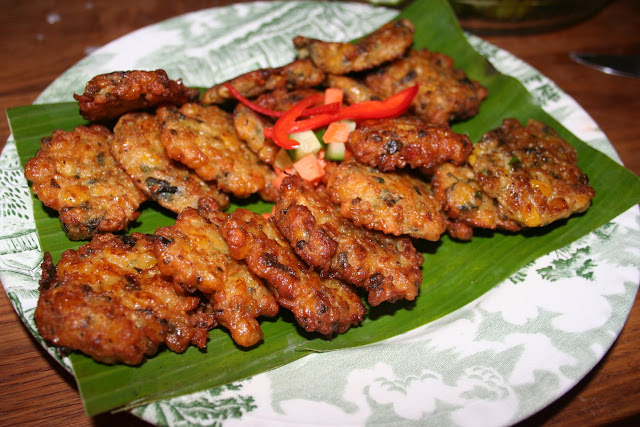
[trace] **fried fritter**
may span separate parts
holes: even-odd
[[[265,279],[276,296],[281,306],[292,311],[297,322],[308,332],[317,332],[329,337],[337,333],[344,333],[352,326],[358,325],[362,321],[365,314],[365,308],[359,296],[346,284],[331,278],[322,279],[315,271],[309,269],[296,255],[277,229],[270,221],[259,215],[244,209],[238,209],[232,213],[223,227],[222,232],[233,257],[240,260],[245,260],[253,273]]]
[[[170,104],[179,106],[187,102],[197,101],[200,92],[195,88],[186,87],[180,78],[176,81],[169,79],[167,73],[160,69],[154,71],[123,71],[95,76],[88,82],[82,95],[74,94],[74,98],[78,101],[81,115],[92,122],[112,122],[125,113],[140,110],[153,108],[162,104]]]
[[[430,186],[425,182],[406,173],[394,172],[384,173],[354,161],[327,165],[327,190],[333,202],[339,205],[341,215],[351,220],[357,225],[395,235],[409,235],[415,238],[437,241],[445,230],[445,223],[440,211],[440,205],[430,193]]]
[[[275,298],[260,278],[252,274],[244,262],[236,260],[230,256],[228,247],[221,234],[221,228],[228,215],[216,210],[215,202],[211,203],[211,199],[201,199],[199,210],[187,208],[179,215],[174,225],[160,228],[154,234],[163,238],[156,240],[155,253],[159,260],[158,267],[164,275],[173,277],[173,282],[189,292],[200,291],[212,301],[216,320],[229,330],[235,343],[248,348],[263,339],[263,335],[260,326],[256,318],[260,316],[275,316],[278,312],[279,307]]]
[[[376,100],[380,99],[377,94],[362,82],[350,77],[339,75],[327,75],[327,86],[342,89],[344,93],[344,99],[347,104],[353,104],[365,101]]]
[[[257,157],[239,138],[234,129],[231,115],[216,106],[204,106],[190,102],[179,109],[172,107],[160,107],[157,111],[158,118],[162,123],[162,135],[161,139],[169,157],[182,163],[192,169],[202,178],[207,181],[216,181],[219,188],[238,197],[246,197],[265,190],[275,177],[275,172],[267,165],[261,162]],[[269,201],[275,195],[269,195]]]
[[[434,197],[440,202],[449,222],[448,227],[449,234],[453,237],[462,240],[471,240],[473,233],[473,228],[500,229],[511,231],[517,231],[522,228],[515,222],[510,220],[496,199],[488,196],[481,188],[475,178],[475,174],[469,166],[456,166],[449,163],[445,163],[436,168],[432,181]]]
[[[468,137],[454,132],[446,125],[429,124],[419,119],[410,117],[402,117],[394,119],[365,120],[350,134],[346,145],[358,161],[386,172],[407,166],[429,170],[439,164],[446,162],[451,162],[455,164],[464,164],[473,147]]]
[[[215,199],[221,209],[225,209],[229,203],[229,197],[214,186],[204,181],[191,170],[180,163],[169,158],[161,141],[161,125],[155,116],[145,113],[128,113],[121,117],[114,128],[115,138],[110,151],[119,164],[133,180],[134,184],[151,199],[168,209],[176,213],[180,213],[187,207],[197,207],[199,198],[208,197]]]
[[[300,58],[310,57],[314,64],[324,71],[333,74],[344,74],[371,69],[389,61],[399,58],[406,52],[413,42],[414,25],[407,19],[402,19],[388,23],[355,43],[326,42],[301,36],[294,37],[293,42]]]
[[[145,357],[156,353],[160,345],[164,343],[174,352],[183,352],[191,343],[201,348],[205,347],[209,329],[216,325],[212,315],[208,314],[197,297],[185,295],[160,273],[154,253],[155,237],[134,232],[131,236],[116,236],[112,234],[97,235],[87,244],[75,250],[68,250],[63,253],[60,262],[54,267],[50,254],[45,255],[38,305],[35,312],[36,325],[43,338],[54,345],[80,351],[101,362],[110,364],[120,362],[132,365],[140,364]]]
[[[274,219],[276,225],[300,257],[324,275],[339,278],[358,287],[362,287],[369,293],[368,300],[371,305],[375,306],[385,301],[394,302],[400,299],[412,300],[416,298],[422,281],[421,267],[424,258],[414,247],[409,238],[391,236],[357,227],[349,220],[341,216],[337,207],[333,205],[327,194],[296,176],[291,176],[284,179],[280,188],[282,195],[275,208]]]
[[[71,132],[56,130],[51,137],[43,139],[41,147],[34,158],[30,159],[25,166],[25,177],[32,182],[31,189],[45,205],[59,212],[64,231],[71,240],[89,239],[97,233],[114,232],[126,229],[129,223],[139,216],[138,207],[146,199],[116,162],[109,152],[113,136],[108,129],[100,125],[93,125],[89,127],[80,126]]]
[[[241,103],[237,103],[233,113],[233,120],[234,128],[239,138],[245,142],[251,151],[255,153],[262,162],[271,165],[275,162],[276,156],[280,149],[272,140],[264,136],[264,128],[273,126],[273,121],[270,120]]]
[[[436,53],[423,49],[410,51],[407,57],[398,60],[366,77],[366,84],[381,97],[385,98],[413,85],[419,84],[418,93],[412,102],[411,111],[425,121],[437,124],[446,124],[456,120],[468,118],[477,114],[480,104],[487,96],[487,90],[477,82],[472,80],[460,69],[454,69],[454,63],[453,59],[441,53]]]
[[[588,178],[577,166],[577,152],[550,127],[536,120],[529,120],[526,126],[521,125],[516,119],[506,119],[499,128],[485,134],[480,142],[476,144],[469,160],[481,189],[491,197],[496,198],[510,219],[525,227],[543,226],[552,222],[586,210],[595,194],[594,190],[589,184]]]
[[[314,65],[309,59],[301,59],[277,68],[269,68],[257,70],[239,76],[228,81],[234,88],[244,96],[248,98],[252,98],[266,92],[272,91],[276,89],[286,89],[291,90],[301,88],[308,88],[316,86],[322,83],[325,78],[325,73]],[[223,83],[222,83],[207,90],[203,96],[202,101],[205,104],[220,104],[233,97]]]
[[[233,127],[233,121],[230,114],[214,105],[207,107],[197,104],[185,104],[179,109],[172,107],[158,107],[158,117],[162,123],[162,142],[169,156],[191,168],[204,180],[217,182],[218,188],[231,193],[237,197],[246,197],[264,190],[275,178],[275,171],[265,164],[241,141]]]

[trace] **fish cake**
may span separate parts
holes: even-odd
[[[115,136],[111,149],[112,154],[120,165],[133,180],[134,184],[150,199],[155,201],[163,207],[178,214],[188,207],[197,208],[199,198],[210,197],[216,201],[221,209],[226,209],[229,203],[229,196],[217,189],[216,185],[207,183],[191,170],[180,163],[169,158],[161,141],[161,123],[155,116],[147,113],[128,113],[121,117],[114,128]]]
[[[506,119],[499,128],[489,132],[475,146],[473,152],[469,157],[469,162],[474,171],[478,183],[484,192],[496,199],[510,219],[524,227],[534,227],[543,226],[559,219],[566,218],[573,214],[586,211],[595,195],[595,191],[589,184],[588,177],[577,167],[577,154],[574,148],[561,138],[556,131],[542,122],[530,119],[525,127],[517,119]]]
[[[162,134],[161,139],[169,157],[182,163],[192,169],[205,181],[216,181],[219,189],[241,198],[245,198],[255,193],[264,192],[268,193],[269,185],[275,178],[275,172],[267,165],[261,162],[258,158],[240,139],[234,129],[231,114],[215,106],[204,106],[190,102],[179,109],[172,107],[160,107],[156,112],[162,124]],[[269,199],[276,196],[272,194]]]
[[[364,288],[368,293],[368,302],[375,307],[383,302],[395,302],[401,299],[414,300],[418,294],[422,279],[421,266],[424,260],[422,255],[416,250],[408,237],[396,237],[358,227],[347,219],[341,216],[337,207],[333,205],[327,194],[296,176],[289,176],[283,180],[280,188],[282,195],[275,208],[274,219],[275,224],[299,256],[323,275],[339,278],[358,287]]]
[[[199,97],[199,91],[195,88],[186,87],[180,79],[172,81],[164,70],[159,69],[154,71],[144,71],[140,70],[128,71],[120,71],[96,76],[88,82],[82,95],[74,94],[74,98],[78,101],[81,115],[92,122],[112,122],[125,113],[138,110],[151,109],[162,104],[170,104],[179,106],[187,102],[196,101]]]
[[[135,186],[133,182],[118,165],[110,153],[113,134],[102,125],[93,125],[89,127],[81,126],[70,132],[57,129],[50,138],[44,138],[36,156],[28,161],[25,166],[25,176],[31,183],[31,188],[45,206],[58,211],[63,228],[68,237],[73,240],[89,239],[96,234],[123,230],[140,215],[138,208],[147,198]]]
[[[300,59],[292,62],[281,67],[260,69],[236,77],[224,83],[229,83],[242,95],[247,98],[253,98],[263,93],[279,89],[291,90],[301,88],[308,88],[316,86],[322,83],[325,79],[325,73],[313,64],[310,59]],[[203,104],[221,104],[233,97],[223,83],[211,87],[205,92],[202,98]]]
[[[209,329],[215,326],[215,320],[208,314],[200,299],[182,292],[158,270],[154,249],[155,237],[134,232],[130,236],[118,236],[111,234],[97,235],[88,243],[75,250],[66,250],[57,265],[53,264],[51,257],[47,252],[42,266],[43,274],[40,284],[40,295],[35,313],[35,322],[42,337],[53,345],[83,352],[99,362],[110,364],[122,362],[131,365],[138,365],[145,358],[156,353],[163,343],[174,352],[183,352],[191,344],[205,348]]]
[[[447,124],[454,121],[468,118],[477,114],[481,102],[487,97],[488,91],[476,81],[469,79],[461,69],[454,69],[454,60],[446,55],[422,49],[410,51],[407,57],[398,60],[366,76],[365,82],[367,86],[384,98],[392,95],[404,89],[419,84],[418,92],[411,105],[410,112],[430,123],[441,124]]]
[[[250,150],[257,155],[260,160],[266,164],[273,165],[280,148],[271,139],[264,136],[264,128],[273,126],[273,121],[251,109],[242,103],[238,103],[235,108],[233,114],[233,122],[234,128],[239,138],[246,143]]]
[[[496,199],[489,196],[483,191],[476,180],[474,171],[468,166],[456,166],[449,163],[445,163],[436,168],[432,181],[432,187],[434,196],[440,203],[449,223],[448,230],[451,236],[460,240],[471,240],[474,228],[480,228],[493,230],[498,229],[513,231],[519,231],[522,227],[510,219]]]
[[[434,125],[412,117],[401,117],[393,119],[367,120],[363,121],[349,136],[347,147],[353,153],[355,160],[385,172],[403,168],[407,166],[429,171],[434,167],[445,162],[451,162],[455,164],[464,164],[473,147],[468,137],[454,132],[447,125]]]
[[[430,187],[426,182],[407,173],[395,172],[382,172],[354,161],[350,161],[337,164],[329,164],[327,168],[327,191],[332,201],[340,206],[341,215],[353,221],[356,225],[394,235],[408,235],[415,238],[437,241],[445,230],[445,222],[440,211],[440,204],[432,197]]]
[[[327,42],[300,36],[295,37],[293,42],[300,58],[310,58],[316,66],[328,73],[340,75],[367,70],[378,66],[384,63],[401,57],[409,48],[413,42],[414,26],[408,19],[401,19],[388,23],[354,43]]]
[[[329,87],[342,89],[344,96],[344,101],[350,105],[365,101],[380,100],[379,96],[363,82],[351,77],[340,75],[327,75],[327,86]]]
[[[199,209],[188,208],[183,211],[172,226],[159,228],[154,235],[162,237],[155,242],[155,253],[159,261],[158,266],[163,275],[172,277],[175,284],[190,292],[200,291],[212,302],[214,315],[219,324],[227,328],[230,332],[234,341],[244,347],[250,347],[264,338],[256,317],[277,315],[279,307],[274,296],[259,277],[250,272],[246,264],[231,257],[228,247],[221,234],[222,226],[228,215],[218,211],[214,202],[210,199],[201,199]]]
[[[265,280],[273,291],[280,305],[293,313],[298,324],[308,332],[317,332],[328,337],[345,332],[351,327],[361,323],[366,311],[361,299],[350,286],[338,280],[320,277],[315,271],[310,269],[299,259],[274,225],[262,216],[244,209],[238,209],[229,216],[228,221],[223,225],[222,232],[234,258],[246,261],[251,271]]]

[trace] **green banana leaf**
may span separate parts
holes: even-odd
[[[469,303],[538,257],[560,248],[603,225],[640,201],[640,179],[601,153],[582,142],[534,104],[530,95],[517,80],[500,74],[468,44],[445,0],[422,0],[413,3],[400,14],[412,20],[416,26],[415,45],[446,53],[456,59],[456,65],[488,88],[490,95],[475,118],[455,126],[456,131],[468,134],[476,142],[483,133],[498,126],[504,118],[514,117],[524,121],[532,117],[550,124],[578,150],[579,165],[588,175],[597,195],[591,208],[585,213],[542,229],[513,234],[493,233],[477,235],[472,242],[460,243],[445,237],[438,243],[420,242],[418,247],[425,255],[421,293],[416,301],[382,305],[371,309],[362,325],[330,340],[307,333],[297,326],[291,315],[283,313],[276,319],[262,321],[265,341],[250,350],[238,348],[225,330],[212,330],[206,351],[191,348],[181,355],[165,350],[138,367],[102,365],[80,354],[71,354],[74,372],[87,413],[92,415],[117,408],[137,405],[218,386],[275,368],[314,352],[323,352],[373,343],[416,328],[443,316]],[[74,102],[20,107],[8,110],[9,120],[23,166],[38,150],[41,138],[59,128],[70,130],[84,123]],[[56,262],[65,249],[78,247],[81,243],[69,241],[62,231],[56,213],[46,208],[34,196],[33,201],[38,233],[42,249],[50,252]],[[172,224],[176,218],[150,204],[144,206],[141,216],[131,231],[153,233],[157,227]],[[241,205],[257,212],[271,211],[271,205],[250,199]]]

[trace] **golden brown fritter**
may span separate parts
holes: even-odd
[[[25,166],[25,176],[31,183],[31,189],[46,206],[58,211],[64,230],[69,238],[75,240],[89,239],[97,233],[114,232],[126,229],[129,223],[139,216],[138,207],[146,198],[134,185],[132,181],[116,163],[109,151],[113,136],[109,130],[99,124],[88,127],[80,126],[70,133],[59,129],[53,133],[52,137],[43,139],[41,147],[34,158],[30,159]]]
[[[264,137],[264,128],[273,126],[273,121],[258,113],[241,103],[237,103],[233,113],[233,122],[234,128],[239,138],[245,142],[251,151],[255,153],[261,161],[272,166],[280,149],[272,140]]]
[[[406,57],[398,60],[366,77],[366,84],[381,97],[385,98],[418,83],[419,87],[418,93],[412,102],[411,111],[425,121],[438,124],[446,124],[456,120],[468,118],[477,114],[480,104],[487,96],[488,91],[477,82],[469,79],[461,69],[454,69],[454,63],[453,59],[443,54],[422,50],[411,50]]]
[[[358,287],[362,287],[369,293],[368,300],[371,305],[375,306],[385,301],[394,302],[400,299],[412,300],[416,298],[422,281],[421,267],[424,258],[414,247],[409,238],[391,236],[357,227],[349,220],[341,216],[337,207],[333,205],[328,196],[318,188],[314,188],[297,176],[291,176],[284,179],[280,188],[282,195],[275,208],[274,219],[276,225],[300,257],[324,275],[339,278]]]
[[[577,152],[550,127],[536,120],[529,120],[526,126],[521,125],[516,119],[506,119],[500,127],[484,135],[481,141],[476,144],[469,160],[481,189],[491,197],[495,197],[510,219],[525,227],[543,226],[552,222],[586,210],[595,194],[594,190],[589,184],[588,178],[577,166]]]
[[[470,240],[473,234],[473,228],[498,229],[517,231],[521,229],[519,225],[509,219],[496,199],[488,196],[481,188],[475,178],[475,174],[469,166],[456,166],[449,163],[445,163],[436,168],[432,181],[434,197],[440,202],[449,222],[448,230],[452,237],[462,240]]]
[[[451,162],[455,164],[464,164],[473,147],[468,137],[454,132],[447,126],[430,124],[416,118],[401,117],[396,119],[366,120],[361,122],[355,130],[350,133],[347,146],[358,161],[386,172],[408,166],[412,168],[430,169],[444,162]]]
[[[256,70],[236,77],[228,81],[237,91],[247,98],[253,98],[263,93],[279,89],[293,90],[293,89],[314,87],[322,83],[325,78],[325,73],[314,65],[309,59],[301,59],[277,68],[269,68]],[[223,83],[222,83],[207,90],[203,96],[202,101],[205,104],[220,104],[233,97]]]
[[[215,106],[204,106],[190,102],[179,109],[172,107],[160,107],[157,111],[158,118],[162,123],[162,135],[161,139],[169,157],[182,163],[192,169],[204,180],[217,182],[218,188],[243,198],[264,190],[275,178],[275,172],[267,165],[261,162],[257,157],[238,137],[233,126],[231,114]]]
[[[344,93],[344,102],[349,105],[365,101],[376,100],[380,99],[377,94],[362,82],[354,78],[341,75],[327,75],[327,86],[342,89]]]
[[[215,317],[218,322],[229,330],[235,343],[248,348],[263,339],[263,335],[260,326],[256,318],[260,316],[275,316],[278,312],[279,307],[275,298],[260,278],[252,274],[245,263],[232,258],[221,233],[222,226],[228,215],[216,210],[215,202],[210,199],[201,199],[199,210],[188,208],[183,211],[172,226],[159,228],[154,235],[162,237],[156,241],[155,252],[159,261],[158,266],[162,274],[173,277],[173,282],[189,292],[200,291],[211,300]]]
[[[319,90],[306,88],[291,90],[279,89],[259,95],[255,101],[256,104],[262,107],[277,111],[284,112],[288,110],[302,100],[310,96],[321,93]]]
[[[215,199],[221,209],[225,209],[229,203],[229,197],[217,189],[215,185],[205,182],[191,170],[180,163],[169,158],[161,141],[161,125],[155,116],[145,113],[128,113],[121,117],[114,128],[115,136],[111,149],[112,154],[120,165],[133,180],[136,186],[150,198],[166,208],[176,213],[180,213],[187,207],[197,207],[199,198],[208,197]]]
[[[384,63],[401,57],[409,48],[413,42],[414,25],[407,19],[402,19],[388,23],[355,43],[326,42],[301,36],[295,37],[293,41],[294,45],[298,51],[299,57],[304,58],[310,57],[314,64],[321,69],[329,73],[338,75],[371,69]]]
[[[244,209],[238,209],[231,214],[228,221],[224,225],[222,231],[233,257],[240,260],[245,260],[253,273],[263,278],[269,285],[282,307],[292,311],[297,322],[308,332],[317,332],[329,337],[337,333],[344,333],[352,326],[358,325],[362,321],[365,314],[365,308],[360,298],[351,287],[337,280],[328,278],[323,279],[314,271],[309,269],[296,255],[273,224],[262,216]]]
[[[327,165],[327,191],[332,201],[340,206],[341,215],[351,220],[357,225],[395,235],[409,235],[415,238],[437,241],[445,230],[445,223],[440,211],[440,205],[430,193],[430,186],[425,182],[406,173],[394,172],[385,173],[354,161]]]
[[[201,348],[205,347],[209,329],[215,325],[213,317],[204,310],[199,298],[186,295],[159,272],[154,251],[155,237],[133,232],[131,236],[117,236],[109,234],[95,236],[91,242],[75,250],[68,250],[63,253],[60,262],[55,266],[47,253],[43,265],[43,276],[40,282],[40,295],[35,314],[36,325],[43,338],[54,345],[80,351],[101,362],[110,364],[120,362],[133,365],[141,363],[145,357],[156,353],[160,345],[164,343],[174,352],[183,352],[191,343]]]
[[[95,122],[112,122],[124,113],[146,109],[150,109],[163,104],[170,104],[179,106],[187,102],[197,101],[200,92],[196,89],[184,86],[181,79],[175,81],[168,78],[167,73],[163,70],[159,69],[154,71],[123,71],[95,76],[88,82],[82,95],[74,94],[74,98],[78,101],[81,115],[88,120]]]

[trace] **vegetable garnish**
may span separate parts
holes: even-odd
[[[271,137],[276,144],[283,148],[288,149],[296,148],[299,144],[298,142],[289,138],[289,133],[294,133],[291,129],[300,115],[309,107],[323,102],[324,98],[324,94],[319,93],[310,96],[298,102],[281,117],[277,120],[272,129],[272,135]],[[323,114],[315,117],[324,116],[328,114]]]
[[[351,128],[350,124],[343,121],[339,121],[330,123],[326,131],[322,137],[323,141],[327,144],[336,143],[346,143],[351,132]]]
[[[326,104],[337,103],[341,104],[343,100],[344,96],[344,92],[342,89],[338,88],[334,88],[330,87],[330,88],[325,89],[325,98],[324,103]]]
[[[264,107],[246,98],[234,87],[229,83],[223,83],[233,97],[251,109],[261,114],[272,117],[278,118],[283,116],[287,112],[283,111],[278,111]],[[337,113],[340,109],[341,102],[335,101],[307,109],[299,116],[306,117],[322,114],[330,114]]]
[[[321,114],[302,120],[296,120],[304,110],[300,110],[299,105],[303,104],[305,108],[318,102],[318,98],[323,99],[323,94],[313,95],[304,99],[293,107],[282,117],[276,123],[273,128],[264,127],[264,136],[273,139],[276,144],[284,148],[291,145],[288,136],[284,139],[282,135],[320,128],[328,125],[333,122],[348,119],[356,120],[393,118],[401,115],[408,109],[418,90],[418,85],[414,85],[395,94],[382,101],[365,101],[347,106],[332,114]],[[291,119],[294,115],[289,113],[295,110],[295,117]],[[284,117],[288,118],[286,122],[282,123]],[[276,128],[280,131],[280,135],[277,135]],[[313,98],[313,102],[309,102],[309,98]]]

